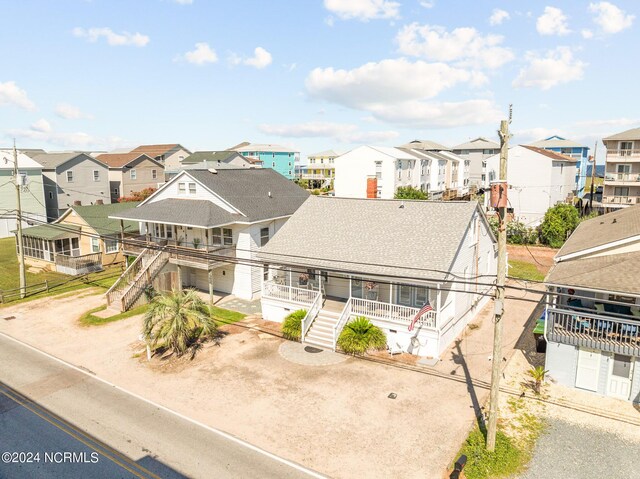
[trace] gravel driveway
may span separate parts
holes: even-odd
[[[637,453],[640,449],[640,441],[636,442],[613,432],[607,432],[600,428],[587,427],[557,418],[549,418],[549,429],[539,439],[529,470],[520,479],[546,479],[551,478],[574,479],[640,479],[640,457]],[[611,421],[610,431],[633,427],[622,423]]]

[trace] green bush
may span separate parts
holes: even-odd
[[[457,457],[461,454],[467,455],[467,463],[464,469],[465,476],[469,479],[485,479],[497,477],[510,477],[521,470],[526,460],[526,456],[521,449],[516,446],[511,438],[506,435],[502,431],[498,430],[496,434],[496,443],[494,451],[490,452],[486,449],[485,442],[485,436],[477,426],[470,434]]]
[[[554,248],[560,248],[568,237],[569,233],[576,228],[580,221],[578,210],[574,206],[567,204],[559,204],[547,210],[540,228],[540,237],[542,242]]]
[[[428,200],[428,194],[419,189],[415,188],[411,186],[407,186],[405,187],[399,187],[396,191],[394,198],[398,199]]]
[[[528,227],[523,223],[515,220],[507,223],[506,229],[507,237],[507,242],[511,244],[537,244],[539,235],[537,228]],[[495,215],[489,218],[489,224],[492,231],[497,238],[498,233],[498,219]]]
[[[281,329],[284,337],[290,340],[299,341],[301,336],[301,325],[302,321],[307,314],[307,310],[298,310],[289,314],[284,320],[282,324]]]
[[[371,323],[365,316],[360,316],[346,324],[339,337],[337,342],[339,347],[346,353],[356,355],[362,355],[371,350],[380,350],[386,348],[387,342],[386,336],[382,330]]]

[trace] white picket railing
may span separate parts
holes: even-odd
[[[420,309],[411,307],[357,298],[351,298],[351,315],[358,316],[364,316],[370,319],[382,320],[407,325],[412,321]],[[423,314],[417,321],[417,325],[422,325],[423,328],[436,329],[436,323],[437,313],[434,309]]]
[[[262,297],[289,301],[306,304],[312,304],[316,298],[318,291],[298,288],[276,283],[272,281],[266,281],[263,288]]]
[[[304,339],[315,318],[316,318],[322,307],[322,294],[318,292],[314,301],[309,309],[308,309],[306,314],[301,323],[301,342],[304,342]]]
[[[343,309],[339,318],[334,327],[333,332],[333,350],[335,351],[337,346],[337,342],[339,335],[351,316],[351,307],[353,298],[349,298]]]

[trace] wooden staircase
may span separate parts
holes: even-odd
[[[152,285],[153,280],[168,261],[170,254],[163,249],[158,250],[146,248],[136,259],[123,273],[109,290],[105,293],[108,308],[114,309],[123,312],[132,308],[147,288]]]
[[[321,310],[313,322],[304,338],[304,342],[324,349],[334,349],[334,341],[333,336],[335,326],[340,316],[340,313],[325,310]]]

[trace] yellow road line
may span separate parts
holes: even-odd
[[[71,436],[80,442],[127,470],[137,477],[143,479],[147,478],[118,460],[114,455],[118,456],[130,465],[134,466],[153,479],[161,479],[161,478],[145,468],[141,466],[131,459],[104,443],[91,439],[92,444],[77,434],[87,435],[83,432],[60,417],[56,417],[51,413],[41,413],[35,410],[31,405],[45,409],[16,391],[7,391],[4,387],[0,387],[0,393],[24,407],[60,430]],[[56,423],[55,420],[67,427],[67,429]],[[54,421],[43,414],[48,414]]]

